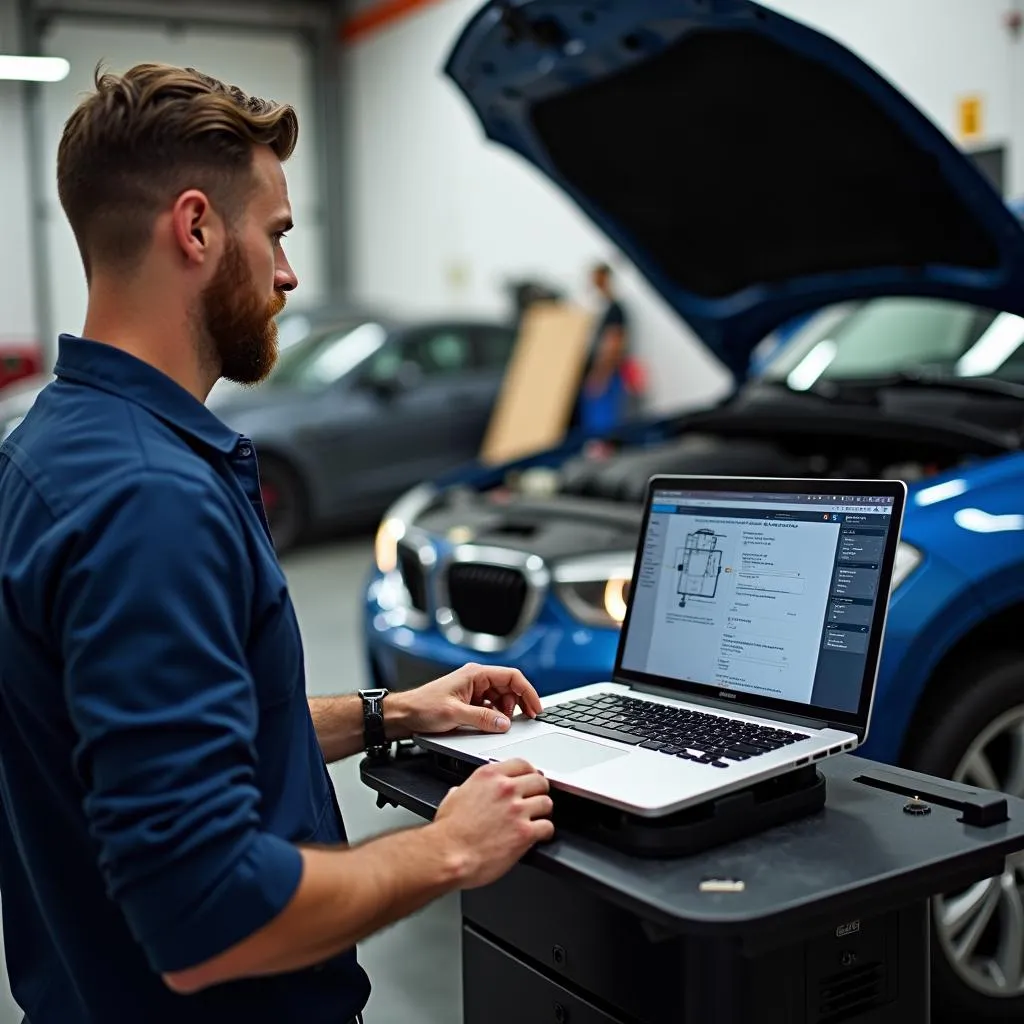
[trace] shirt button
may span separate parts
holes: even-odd
[[[251,447],[247,446],[242,446],[239,450],[239,454],[243,457],[247,458],[252,455],[252,451]]]

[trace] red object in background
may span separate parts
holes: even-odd
[[[33,343],[0,341],[0,392],[14,382],[42,373],[42,353],[38,345]]]
[[[648,381],[646,370],[643,364],[633,356],[628,356],[623,363],[621,369],[623,381],[628,391],[635,396],[642,396],[647,393]]]

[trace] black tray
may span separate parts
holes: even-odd
[[[826,780],[814,765],[809,765],[667,816],[653,819],[637,816],[575,795],[553,790],[554,810],[553,819],[558,828],[569,827],[576,833],[635,856],[661,858],[686,856],[766,831],[771,828],[822,811],[826,801]],[[446,756],[432,753],[426,755],[431,771],[452,784],[460,782],[476,767]]]

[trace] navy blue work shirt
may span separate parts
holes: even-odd
[[[278,915],[296,891],[302,867],[296,844],[340,844],[345,830],[307,706],[301,633],[266,525],[253,447],[165,374],[110,346],[62,335],[55,378],[0,450],[0,875],[7,963],[12,991],[32,1024],[271,1024],[341,1024],[363,1009],[370,985],[353,951],[304,971],[227,983],[187,997],[171,993],[159,975],[198,964],[246,937]]]

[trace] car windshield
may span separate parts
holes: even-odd
[[[886,297],[826,308],[812,317],[785,341],[775,341],[775,347],[759,377],[763,380],[785,383],[792,390],[808,390],[823,382],[918,374],[934,378],[992,378],[1013,382],[1024,382],[1024,318],[958,302],[928,298]]]
[[[381,348],[387,339],[387,329],[374,321],[358,320],[319,330],[282,351],[267,383],[314,389],[328,386],[341,379]]]

